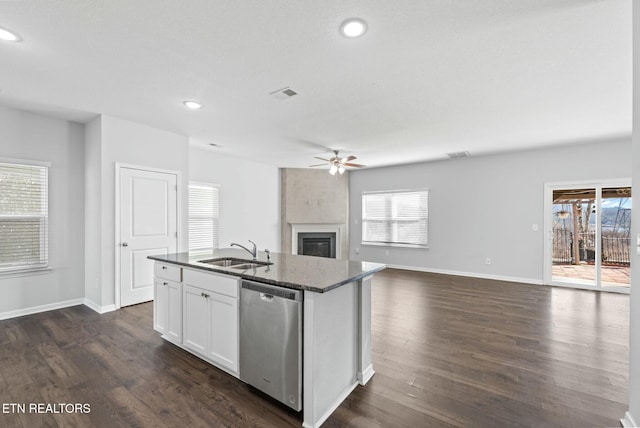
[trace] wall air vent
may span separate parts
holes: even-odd
[[[289,87],[285,87],[285,88],[280,89],[270,93],[270,95],[277,99],[282,100],[288,99],[298,94],[297,92],[293,90]]]
[[[463,158],[470,157],[470,153],[467,151],[459,151],[461,152],[457,152],[447,153],[447,156],[451,159],[459,158]]]

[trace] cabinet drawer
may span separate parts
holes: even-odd
[[[184,279],[184,283],[193,286],[213,292],[235,298],[238,298],[238,278],[236,277],[221,275],[217,274],[185,269],[183,275]]]
[[[172,265],[161,263],[156,262],[154,266],[154,276],[165,279],[177,282],[181,282],[182,278],[182,268]]]

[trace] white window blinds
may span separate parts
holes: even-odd
[[[47,166],[0,162],[0,272],[39,269],[47,267],[48,263],[48,170]]]
[[[212,184],[198,183],[189,183],[189,218],[188,222],[189,236],[188,242],[190,251],[195,251],[214,248],[218,248],[219,236],[218,220],[219,214],[219,191],[218,187]]]
[[[418,247],[428,247],[428,190],[412,190],[410,191],[364,193],[362,197],[362,225],[363,231],[362,244]]]

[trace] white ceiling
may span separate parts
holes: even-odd
[[[359,156],[356,162],[376,166],[444,158],[448,152],[469,151],[471,155],[630,136],[632,103],[631,0],[295,0],[108,0],[17,0],[0,2],[0,26],[20,33],[23,43],[0,42],[0,103],[83,122],[102,113],[190,136],[193,144],[219,144],[217,152],[248,158],[283,167],[305,167],[330,148]],[[368,22],[368,32],[359,39],[348,39],[337,33],[341,22],[350,17],[360,17]],[[300,94],[287,100],[276,100],[268,94],[287,85]],[[199,111],[186,111],[181,101],[197,98],[205,107]]]

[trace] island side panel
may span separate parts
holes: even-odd
[[[358,374],[360,367],[360,323],[359,280],[345,285],[325,293],[304,292],[304,313],[303,356],[304,360],[303,379],[303,426],[309,428],[320,426],[353,390],[359,384]]]
[[[372,312],[371,308],[372,290],[372,275],[357,282],[358,296],[357,300],[359,307],[358,325],[359,340],[358,349],[359,353],[358,360],[359,365],[358,367],[357,380],[361,385],[365,385],[371,378],[375,374],[372,361],[372,335],[371,331],[372,325]]]

